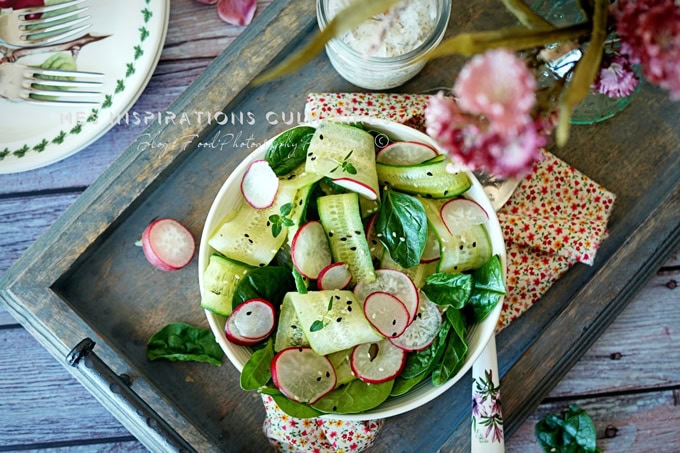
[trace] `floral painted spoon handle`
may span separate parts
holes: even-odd
[[[483,351],[473,365],[472,372],[472,420],[471,453],[501,453],[505,451],[504,445],[503,422],[501,408],[500,387],[495,336],[492,336]],[[514,192],[521,181],[514,179],[504,180],[479,172],[474,173],[482,185],[496,212],[503,206]]]

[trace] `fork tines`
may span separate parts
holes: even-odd
[[[27,101],[35,103],[43,103],[69,105],[92,105],[100,103],[101,91],[93,91],[102,86],[102,82],[86,79],[95,79],[103,77],[103,73],[51,69],[31,68],[25,75],[23,87],[25,91],[22,97]]]
[[[21,39],[34,45],[49,44],[79,34],[91,26],[89,22],[92,16],[78,16],[83,12],[88,10],[90,6],[83,6],[76,9],[69,9],[82,3],[87,0],[74,0],[49,6],[25,8],[19,11],[19,30],[22,32]],[[43,16],[44,13],[51,13],[49,12],[57,13],[53,15]]]

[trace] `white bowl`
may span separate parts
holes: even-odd
[[[404,395],[392,397],[376,408],[359,414],[329,414],[322,417],[346,420],[368,420],[389,417],[404,413],[419,407],[434,399],[453,386],[472,366],[494,333],[502,307],[502,299],[495,308],[483,322],[472,327],[467,334],[469,351],[464,364],[458,373],[441,386],[434,386],[426,379]],[[199,250],[199,282],[202,289],[202,275],[207,266],[211,254],[216,252],[208,243],[208,239],[219,227],[223,221],[239,204],[242,197],[240,190],[240,182],[247,167],[254,160],[263,159],[267,148],[275,137],[253,151],[234,171],[224,183],[217,195],[208,214],[201,238]],[[479,203],[489,214],[487,228],[491,241],[493,254],[500,255],[504,278],[506,273],[506,252],[501,229],[491,204],[478,180],[469,172],[473,185],[464,195]],[[428,144],[443,152],[430,137],[416,130],[398,123],[380,119],[365,117],[338,117],[332,121],[351,122],[361,122],[372,129],[382,132],[394,139],[408,141],[415,141]],[[249,348],[233,344],[225,336],[224,329],[226,318],[212,313],[206,310],[206,315],[212,330],[219,344],[233,365],[241,372],[251,353]]]

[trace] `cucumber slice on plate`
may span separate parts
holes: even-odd
[[[242,203],[234,218],[224,223],[209,240],[210,246],[229,258],[253,266],[264,266],[270,263],[287,237],[287,227],[283,226],[281,232],[274,237],[270,216],[280,216],[282,206],[290,203],[292,208],[292,203],[297,191],[294,185],[288,184],[282,181],[274,203],[271,207],[264,209],[256,209],[246,203]]]
[[[218,254],[214,254],[210,256],[208,265],[203,274],[203,288],[201,302],[201,307],[219,315],[228,316],[232,313],[232,299],[234,290],[242,277],[252,268],[244,264],[228,259]]]
[[[317,199],[318,209],[321,222],[328,238],[334,262],[344,262],[349,266],[353,282],[360,281],[369,281],[375,280],[374,269],[368,243],[365,235],[359,208],[358,195],[354,193],[322,196]]]
[[[448,160],[437,157],[417,165],[395,165],[380,163],[376,164],[379,181],[381,185],[386,184],[400,191],[411,194],[417,194],[432,198],[449,198],[457,196],[468,190],[472,184],[468,174],[462,171],[458,172],[450,172]]]
[[[349,190],[356,192],[369,199],[374,200],[378,199],[378,179],[376,171],[374,139],[371,134],[359,128],[339,123],[325,122],[318,127],[309,145],[306,162],[306,172],[315,173],[331,178],[335,184]]]

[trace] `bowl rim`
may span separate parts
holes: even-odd
[[[227,193],[240,185],[240,179],[250,163],[255,160],[263,158],[265,150],[278,136],[295,127],[302,126],[318,127],[323,121],[330,121],[348,123],[361,122],[380,131],[387,130],[388,134],[399,135],[398,130],[408,135],[417,135],[419,140],[434,147],[439,153],[444,154],[444,150],[428,135],[409,126],[391,120],[365,116],[337,116],[322,120],[298,124],[276,134],[256,148],[240,162],[223,183],[213,201],[205,221],[199,245],[198,258],[199,290],[203,293],[203,271],[206,267],[210,255],[216,251],[208,245],[208,239],[225,218],[227,214],[217,212]],[[429,403],[456,384],[471,368],[483,351],[495,331],[502,310],[504,299],[504,295],[495,308],[482,323],[475,325],[481,327],[480,339],[476,344],[474,350],[469,350],[463,367],[445,383],[439,386],[433,386],[429,380],[425,380],[406,394],[390,398],[385,402],[371,410],[355,414],[324,414],[319,417],[350,421],[361,421],[385,418],[405,413]],[[480,203],[485,210],[490,211],[487,229],[492,244],[493,254],[498,255],[501,261],[503,280],[507,286],[507,252],[500,225],[496,214],[480,183],[471,171],[461,165],[461,170],[467,172],[472,182],[472,186],[466,193],[473,191],[475,195],[474,200]],[[223,317],[204,309],[209,325],[219,345],[233,366],[241,373],[244,365],[232,349],[245,349],[245,347],[232,344],[225,338],[223,325],[218,320]],[[409,399],[409,394],[422,387],[429,387],[428,391],[410,401],[401,401]],[[382,409],[389,401],[396,402]],[[495,237],[491,230],[495,230]]]

